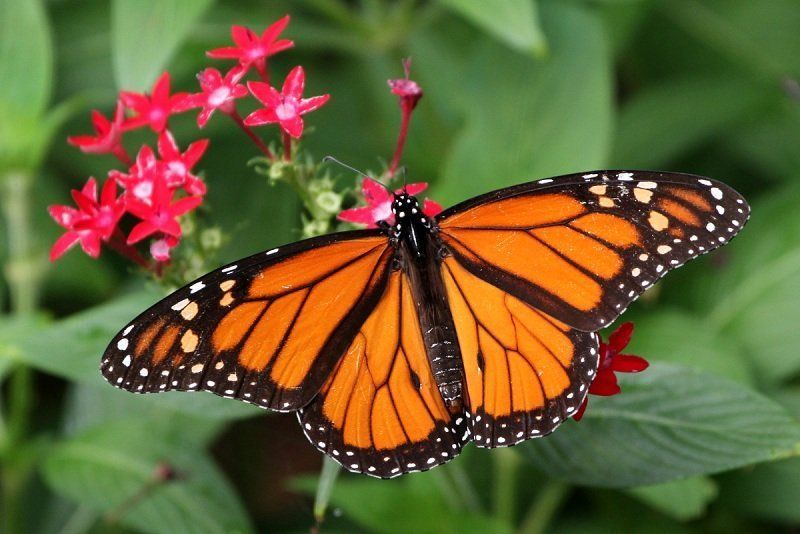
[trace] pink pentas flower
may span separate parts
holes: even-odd
[[[168,186],[172,188],[182,187],[191,195],[204,195],[206,191],[206,184],[199,178],[190,172],[203,155],[209,144],[209,139],[200,140],[190,144],[185,152],[181,153],[173,136],[169,130],[165,130],[159,135],[158,144],[158,150],[161,157],[162,170]]]
[[[126,203],[122,197],[117,198],[116,185],[113,180],[108,180],[104,185],[98,201],[97,184],[95,178],[90,178],[81,190],[72,190],[72,196],[77,206],[77,209],[68,206],[58,205],[49,206],[48,210],[52,218],[61,226],[68,231],[53,244],[50,253],[50,260],[54,261],[79,242],[85,253],[94,258],[100,257],[101,242],[109,240],[126,209]]]
[[[166,235],[159,239],[152,241],[150,247],[150,253],[154,260],[162,263],[170,261],[171,257],[171,250],[179,244],[179,239],[172,236]]]
[[[265,72],[265,63],[267,58],[271,56],[294,46],[293,40],[277,39],[289,23],[291,17],[287,15],[270,25],[260,36],[247,27],[234,25],[231,29],[231,37],[236,46],[216,48],[207,52],[207,56],[216,59],[236,59],[246,70],[255,65],[260,72]]]
[[[136,162],[132,165],[127,173],[115,170],[109,171],[109,178],[114,180],[125,189],[125,197],[128,199],[134,199],[141,202],[150,203],[155,187],[155,183],[163,168],[159,163],[152,149],[147,145],[143,145],[136,157]]]
[[[141,220],[131,231],[127,239],[127,244],[134,244],[156,233],[162,233],[178,239],[183,232],[177,218],[198,207],[202,202],[202,196],[191,196],[174,200],[174,190],[170,189],[162,175],[157,175],[150,204],[135,198],[128,200],[127,205],[128,211]]]
[[[392,93],[400,97],[400,104],[404,111],[409,112],[415,108],[418,102],[423,97],[423,92],[418,83],[410,79],[411,58],[407,58],[403,60],[403,65],[405,73],[405,78],[399,79],[393,79],[387,80]]]
[[[121,141],[123,132],[124,110],[122,103],[118,101],[116,109],[112,120],[110,120],[97,110],[92,111],[91,119],[95,135],[81,135],[71,136],[67,138],[68,143],[79,148],[82,152],[100,154],[114,153],[121,149]]]
[[[266,107],[253,112],[245,119],[244,124],[250,126],[278,123],[284,132],[292,137],[297,138],[301,137],[304,127],[304,123],[301,116],[317,109],[326,103],[331,96],[327,94],[304,99],[303,94],[305,79],[304,69],[298,65],[289,73],[280,92],[269,84],[261,82],[248,82],[249,91]]]
[[[148,125],[154,131],[158,133],[165,129],[170,116],[184,110],[179,107],[188,94],[183,92],[171,94],[171,82],[169,72],[164,72],[155,83],[150,94],[137,93],[128,91],[120,91],[120,97],[127,108],[136,114],[125,122],[125,129],[132,129]]]
[[[217,109],[226,114],[231,114],[235,112],[235,100],[248,95],[247,88],[242,84],[238,83],[246,72],[243,67],[238,66],[230,70],[224,77],[217,69],[207,68],[197,75],[202,91],[203,92],[189,95],[177,106],[179,111],[195,108],[202,108],[197,118],[197,123],[200,128],[204,127]]]
[[[628,322],[623,324],[610,335],[608,343],[600,341],[599,352],[599,362],[597,372],[588,392],[595,395],[606,396],[611,396],[621,393],[616,374],[617,372],[636,373],[645,370],[650,365],[645,359],[638,356],[621,353],[627,346],[632,336],[634,328],[633,323]],[[586,409],[588,401],[588,396],[583,402],[580,408],[572,418],[579,421],[582,417]]]
[[[387,189],[374,179],[369,178],[362,181],[362,194],[367,204],[366,206],[343,210],[338,216],[339,220],[365,225],[369,228],[374,228],[378,226],[377,222],[384,221],[389,224],[394,224],[394,216],[391,211],[391,207],[394,197]],[[429,187],[426,183],[413,183],[395,191],[395,194],[405,193],[411,195],[417,195]],[[426,198],[423,203],[423,213],[432,218],[442,211],[442,207],[436,202]]]

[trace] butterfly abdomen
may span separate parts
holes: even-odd
[[[408,276],[416,307],[428,359],[430,363],[433,377],[442,396],[451,413],[460,413],[463,409],[463,395],[464,371],[453,318],[451,313],[443,280],[440,270],[438,248],[442,246],[429,230],[421,233],[414,243],[417,248],[412,251],[408,245],[401,246],[401,254],[405,255],[404,268]]]

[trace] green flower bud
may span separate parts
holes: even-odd
[[[318,206],[325,212],[329,214],[335,214],[341,211],[342,197],[338,194],[332,191],[327,191],[319,194],[315,200]]]

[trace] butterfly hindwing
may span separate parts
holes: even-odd
[[[391,276],[381,299],[312,403],[299,411],[298,418],[308,439],[319,449],[339,462],[348,470],[388,479],[409,472],[425,470],[448,461],[458,455],[467,436],[465,414],[450,415],[440,394],[427,358],[416,310],[406,275],[396,270]]]
[[[478,447],[509,446],[524,440],[549,434],[578,410],[588,390],[598,365],[598,339],[596,334],[578,331],[547,315],[472,274],[451,257],[443,261],[442,272],[455,324],[465,373],[467,407],[472,438]]]
[[[173,390],[204,390],[282,411],[296,410],[310,401],[319,389],[382,293],[390,270],[392,250],[385,237],[376,231],[358,231],[331,235],[304,241],[258,254],[213,272],[177,291],[136,318],[115,337],[104,354],[101,370],[108,381],[117,387],[140,393]]]
[[[543,180],[505,189],[469,200],[445,211],[437,219],[443,241],[455,258],[474,274],[514,295],[544,312],[580,330],[595,331],[612,322],[634,300],[668,271],[729,241],[744,225],[749,215],[749,207],[737,192],[722,183],[691,175],[644,172],[598,171]]]

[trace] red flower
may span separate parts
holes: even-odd
[[[615,372],[621,372],[636,373],[644,370],[650,365],[645,359],[634,355],[621,354],[630,341],[634,327],[633,323],[628,322],[623,324],[612,333],[607,344],[601,340],[599,348],[599,362],[596,376],[589,388],[589,393],[602,396],[612,396],[621,393]],[[588,402],[588,396],[573,417],[576,420],[581,420]]]
[[[162,169],[152,149],[148,145],[143,145],[136,158],[136,163],[130,167],[128,174],[115,170],[109,171],[109,177],[119,183],[125,190],[125,195],[128,200],[136,200],[146,203],[150,203],[155,187],[155,183]]]
[[[113,122],[107,118],[98,110],[93,110],[91,118],[94,130],[96,135],[83,135],[71,136],[67,138],[68,143],[79,148],[82,152],[99,154],[114,153],[121,149],[122,127],[124,119],[124,108],[121,102],[118,101],[113,120]]]
[[[191,170],[201,158],[209,145],[209,140],[205,139],[191,143],[185,152],[181,153],[172,135],[167,129],[160,134],[158,141],[158,150],[162,160],[162,170],[168,186],[172,188],[182,187],[191,195],[204,195],[206,191],[206,185],[200,178],[192,174]]]
[[[120,92],[120,97],[127,108],[132,110],[137,114],[125,123],[126,130],[148,125],[154,131],[159,133],[166,128],[168,119],[171,115],[185,110],[178,107],[186,97],[188,93],[177,93],[170,95],[171,87],[170,76],[168,72],[164,72],[155,83],[150,95],[125,91]]]
[[[177,238],[181,236],[181,227],[176,218],[194,209],[202,203],[202,197],[196,196],[185,197],[173,202],[174,191],[169,188],[164,178],[159,174],[155,181],[150,204],[135,198],[128,201],[128,211],[142,220],[131,231],[127,240],[127,244],[134,244],[158,232]]]
[[[231,29],[231,36],[236,46],[218,48],[207,52],[207,56],[217,59],[236,59],[247,70],[255,64],[260,73],[264,73],[266,58],[294,46],[293,41],[284,39],[276,40],[290,22],[290,17],[286,15],[268,27],[260,37],[247,27],[233,25]]]
[[[400,97],[400,104],[404,112],[409,113],[415,108],[418,102],[423,97],[423,92],[420,86],[414,81],[410,79],[411,58],[407,58],[403,60],[403,65],[405,73],[405,78],[401,79],[392,79],[388,81],[392,93]]]
[[[362,193],[367,203],[367,206],[344,210],[338,216],[339,220],[366,225],[369,228],[375,228],[380,220],[394,225],[394,216],[391,212],[393,196],[390,192],[374,179],[369,178],[362,181]],[[426,198],[423,203],[423,211],[428,217],[433,217],[442,211],[442,207],[435,201]],[[426,183],[414,183],[397,190],[395,194],[406,193],[412,195],[416,195],[428,188]]]
[[[51,216],[57,223],[68,231],[55,242],[50,251],[50,260],[55,261],[78,242],[86,254],[94,258],[99,257],[102,241],[108,241],[115,229],[118,222],[125,212],[126,206],[123,198],[116,198],[116,183],[112,180],[108,180],[103,187],[99,202],[97,196],[97,184],[94,178],[90,178],[81,190],[72,190],[72,196],[78,209],[67,206],[57,205],[50,206],[48,210]]]
[[[224,79],[218,69],[208,68],[197,75],[203,92],[189,95],[178,105],[178,110],[181,111],[199,107],[203,108],[197,118],[197,124],[201,129],[205,126],[215,110],[219,109],[222,113],[231,114],[235,111],[235,99],[242,98],[248,94],[247,88],[242,84],[238,83],[247,71],[241,67],[235,67],[226,74]]]
[[[305,75],[302,66],[297,66],[288,75],[280,92],[269,84],[261,82],[248,82],[248,88],[255,97],[264,104],[265,108],[253,112],[245,119],[244,124],[250,126],[279,123],[284,132],[297,139],[302,135],[304,124],[301,116],[317,109],[326,103],[331,95],[327,94],[306,99],[301,97],[304,89]]]

